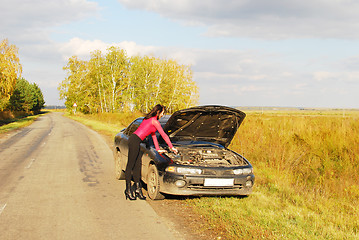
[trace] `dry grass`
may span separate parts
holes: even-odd
[[[359,239],[359,233],[359,200],[359,189],[358,185],[359,175],[359,112],[345,113],[332,111],[326,113],[314,112],[304,115],[297,112],[285,113],[248,113],[246,118],[230,148],[245,155],[251,162],[255,170],[256,182],[253,194],[246,198],[204,198],[188,200],[190,204],[195,205],[199,214],[205,215],[215,227],[225,228],[228,238],[237,239]]]

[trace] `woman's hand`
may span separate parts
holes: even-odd
[[[170,149],[176,154],[178,154],[178,150],[177,149],[173,147],[173,148]]]
[[[157,151],[159,152],[157,153],[162,154],[167,152],[167,151],[163,149],[161,149]]]

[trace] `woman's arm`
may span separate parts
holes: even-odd
[[[158,152],[160,149],[157,138],[155,134],[156,133],[151,133],[152,138],[156,149]]]
[[[153,122],[152,123],[160,134],[170,148],[171,149],[176,153],[177,153],[177,149],[174,148],[171,142],[169,137],[168,136],[164,131],[161,126],[158,120],[153,119]],[[157,144],[158,144],[157,138],[155,136],[156,140]]]

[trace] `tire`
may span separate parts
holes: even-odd
[[[115,156],[115,171],[116,179],[120,180],[124,180],[125,178],[125,172],[122,170],[121,165],[121,159],[120,152],[116,151]]]
[[[147,175],[147,193],[150,199],[153,200],[160,200],[164,199],[164,196],[160,193],[160,189],[159,176],[157,168],[155,165],[150,165]]]

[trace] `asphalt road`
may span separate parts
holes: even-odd
[[[61,113],[49,113],[41,117],[31,125],[23,129],[0,136],[0,239],[37,239],[165,239],[182,239],[179,233],[171,227],[171,223],[156,214],[147,201],[126,201],[123,194],[125,186],[124,182],[116,180],[114,176],[114,164],[112,151],[100,135],[75,121],[63,117]]]

